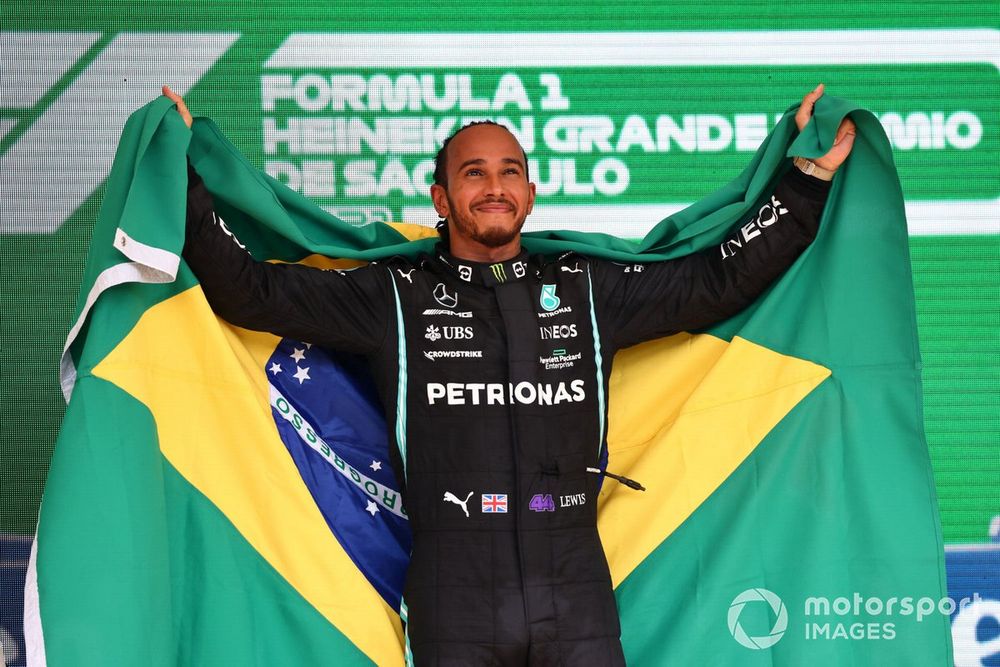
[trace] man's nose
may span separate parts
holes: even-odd
[[[488,193],[498,196],[503,194],[504,190],[503,182],[499,174],[494,173],[487,178],[486,189]]]

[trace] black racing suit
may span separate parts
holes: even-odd
[[[451,257],[443,247],[413,262],[398,257],[347,272],[255,262],[217,221],[210,196],[195,174],[189,194],[187,242],[183,251],[215,312],[233,324],[367,356],[385,409],[396,476],[401,482],[413,533],[412,557],[404,591],[411,649],[417,665],[622,665],[620,627],[607,562],[595,524],[599,476],[591,473],[605,447],[608,377],[616,350],[681,331],[701,329],[741,311],[781,274],[814,238],[829,185],[792,169],[754,216],[740,224],[722,245],[672,261],[625,265],[568,253],[552,261],[525,253],[490,266]]]

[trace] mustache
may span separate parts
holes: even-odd
[[[511,201],[504,197],[497,197],[489,196],[475,202],[474,206],[501,204],[505,205],[511,208],[516,208]]]

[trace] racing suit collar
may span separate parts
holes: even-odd
[[[458,258],[451,254],[440,242],[435,249],[436,256],[446,270],[466,282],[483,285],[490,287],[523,279],[528,276],[529,272],[534,270],[529,264],[529,253],[522,248],[521,252],[514,257],[504,261],[493,263],[480,263]]]

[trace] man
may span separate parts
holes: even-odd
[[[849,119],[841,126],[832,152],[812,163],[798,160],[753,218],[742,222],[722,247],[666,262],[625,266],[569,253],[554,259],[528,255],[520,246],[520,230],[536,199],[524,151],[510,132],[495,124],[474,124],[457,131],[440,150],[431,196],[448,232],[434,254],[412,262],[400,258],[345,272],[255,262],[215,215],[210,195],[193,172],[189,192],[186,257],[216,312],[232,323],[367,356],[386,412],[394,469],[401,483],[413,532],[413,551],[404,592],[409,646],[417,665],[624,665],[617,611],[607,564],[596,528],[596,503],[605,448],[608,378],[615,351],[646,340],[708,326],[742,310],[782,273],[814,238],[832,175],[850,153],[855,129]],[[823,90],[821,86],[806,96],[796,119],[801,130]],[[189,124],[191,119],[181,99],[165,89]]]

